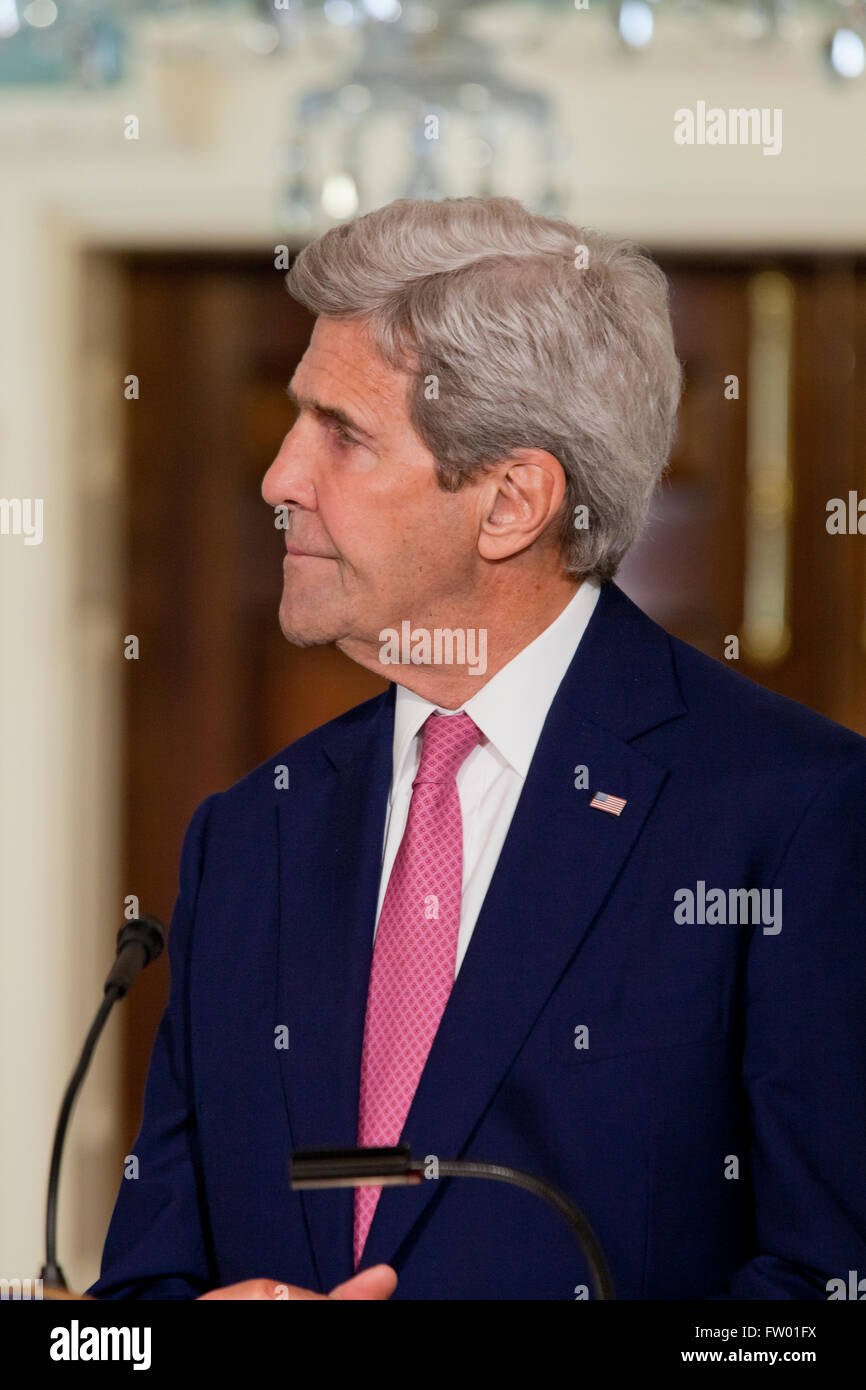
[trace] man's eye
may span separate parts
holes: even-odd
[[[346,430],[339,421],[329,417],[327,422],[328,427],[341,444],[346,446],[358,443]]]

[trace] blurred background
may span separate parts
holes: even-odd
[[[445,0],[288,0],[284,3],[146,3],[0,0],[0,1043],[0,1278],[35,1276],[41,1263],[44,1192],[56,1109],[102,988],[119,925],[138,909],[170,919],[183,831],[195,806],[305,731],[383,687],[333,651],[288,648],[278,628],[282,538],[259,494],[261,478],[293,420],[285,390],[312,326],[282,285],[291,254],[323,229],[396,197],[499,193],[645,244],[668,272],[686,387],[676,452],[647,533],[618,576],[625,590],[670,630],[755,679],[866,734],[866,6],[793,0],[528,0],[484,5]],[[60,1257],[70,1283],[83,1288],[95,1277],[108,1217],[136,1131],[149,1050],[168,986],[164,957],[114,1012],[72,1125],[61,1194]]]

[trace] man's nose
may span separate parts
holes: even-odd
[[[305,447],[299,439],[299,432],[297,424],[285,437],[275,458],[264,476],[261,490],[263,499],[269,506],[294,505],[311,509],[315,506],[315,488],[311,468],[312,451],[310,447]]]

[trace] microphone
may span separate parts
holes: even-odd
[[[46,1261],[39,1275],[46,1286],[66,1290],[68,1286],[56,1258],[57,1205],[61,1162],[66,1132],[74,1103],[89,1066],[96,1045],[114,1003],[125,995],[141,971],[162,952],[165,940],[165,929],[156,917],[143,916],[125,923],[117,935],[117,957],[105,981],[103,999],[88,1033],[77,1065],[64,1094],[55,1132],[49,1177],[46,1207]]]
[[[105,983],[105,993],[116,987],[119,991],[117,998],[123,997],[144,967],[159,956],[163,949],[165,941],[165,931],[158,919],[146,916],[127,921],[117,934],[117,957]]]
[[[290,1161],[290,1187],[294,1190],[373,1186],[397,1186],[418,1184],[426,1177],[426,1163],[413,1157],[407,1145],[391,1147],[294,1151]],[[471,1177],[502,1181],[533,1193],[556,1211],[569,1227],[590,1268],[598,1300],[613,1300],[615,1296],[611,1274],[602,1248],[582,1210],[552,1182],[503,1164],[470,1160],[437,1160],[438,1175],[442,1177]]]

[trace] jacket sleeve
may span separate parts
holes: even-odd
[[[99,1278],[87,1292],[100,1299],[193,1299],[217,1283],[211,1250],[202,1170],[198,1149],[189,1049],[188,982],[192,929],[202,869],[207,819],[214,797],[210,797],[195,811],[185,837],[181,857],[179,891],[169,931],[170,995],[152,1050],[144,1098],[142,1121],[133,1152],[138,1161],[138,1175],[122,1178],[105,1245]]]
[[[784,854],[774,885],[781,892],[782,930],[773,936],[757,926],[749,950],[743,1076],[750,1104],[750,1161],[755,1209],[756,1256],[737,1271],[722,1299],[827,1299],[829,1279],[847,1280],[851,1269],[866,1275],[866,958],[866,752],[849,760],[810,802]]]

